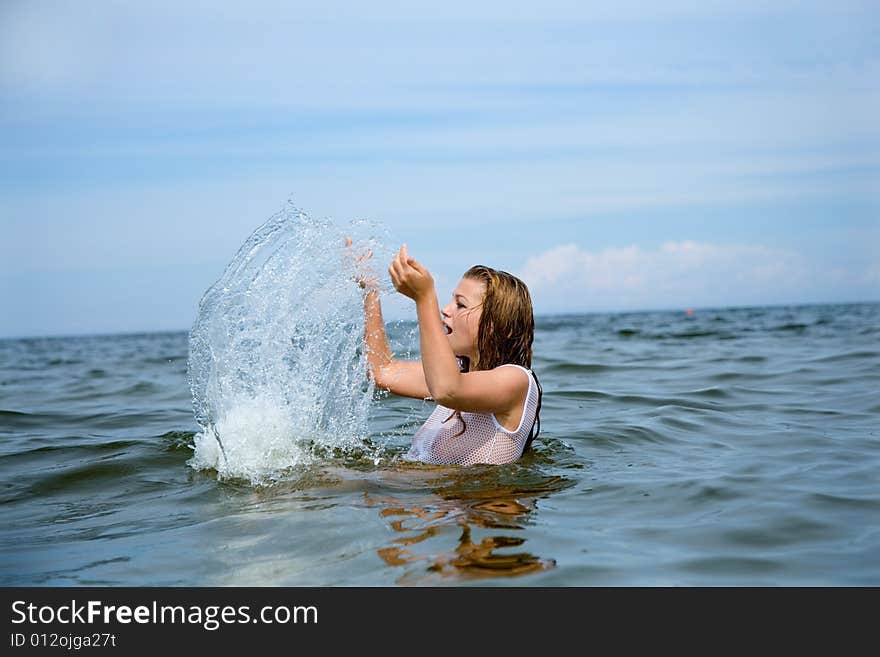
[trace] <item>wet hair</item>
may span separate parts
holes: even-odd
[[[476,265],[466,271],[462,277],[484,283],[485,290],[477,333],[476,356],[472,363],[465,357],[460,364],[463,371],[491,370],[501,365],[510,363],[531,369],[533,339],[535,326],[531,298],[526,284],[511,274],[482,265]],[[538,405],[534,424],[526,443],[523,452],[527,451],[540,430],[539,416],[542,396],[542,389],[536,375],[532,372],[539,391]],[[455,412],[462,424],[461,435],[466,429],[460,412]]]
[[[511,274],[481,265],[477,265],[466,271],[463,277],[483,283],[485,290],[477,335],[476,362],[470,364],[472,371],[489,370],[507,363],[517,364],[527,368],[531,367],[534,321],[531,299],[527,286],[519,279]]]

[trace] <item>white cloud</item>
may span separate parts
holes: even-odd
[[[288,195],[313,214],[345,220],[359,215],[386,222],[431,267],[444,294],[468,265],[481,261],[513,271],[530,252],[562,244],[528,261],[538,307],[566,310],[879,297],[880,274],[863,238],[841,232],[864,223],[878,200],[878,60],[870,3],[781,2],[676,0],[647,8],[641,1],[451,2],[424,7],[387,0],[362,5],[334,0],[179,1],[75,3],[68,0],[0,1],[0,177],[8,177],[0,203],[0,282],[52,274],[60,281],[72,271],[153,266],[160,272],[193,261],[205,265],[185,283],[195,290]],[[35,295],[6,286],[8,317],[24,316]],[[73,316],[51,316],[33,331],[76,329]],[[658,235],[706,240],[652,246]],[[755,243],[797,245],[799,254],[760,247]],[[134,312],[115,303],[103,322]],[[192,304],[169,284],[169,302]],[[705,209],[705,223],[693,229],[695,213]],[[721,245],[727,239],[753,245]]]
[[[538,310],[611,310],[615,309],[727,305],[782,302],[799,293],[813,276],[804,258],[795,252],[758,245],[718,244],[690,241],[669,241],[653,249],[632,245],[593,252],[572,244],[559,245],[527,260],[520,275],[530,287]]]

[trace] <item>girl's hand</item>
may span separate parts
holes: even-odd
[[[414,259],[408,255],[405,243],[401,248],[388,270],[395,288],[400,293],[416,301],[425,296],[434,292],[434,282],[428,270]]]
[[[379,282],[378,278],[372,271],[369,261],[372,256],[372,249],[362,250],[360,254],[355,254],[349,247],[348,250],[349,254],[354,261],[356,270],[355,280],[357,281],[361,288],[371,291],[379,289]],[[351,237],[346,237],[345,246],[351,247],[352,241]]]

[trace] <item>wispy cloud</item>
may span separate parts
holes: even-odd
[[[557,246],[527,260],[520,274],[531,290],[537,307],[546,311],[577,310],[605,310],[775,303],[798,296],[821,279],[824,289],[833,284],[841,298],[847,298],[846,290],[854,291],[852,285],[862,293],[876,271],[871,269],[837,267],[820,270],[797,252],[760,245],[736,244],[719,244],[690,241],[669,241],[652,250],[635,245],[591,251],[572,243]]]
[[[210,283],[192,278],[223,267],[243,239],[289,197],[313,215],[382,221],[448,284],[475,261],[513,270],[535,252],[527,269],[536,277],[537,305],[580,308],[834,299],[846,295],[879,297],[868,235],[876,235],[880,184],[880,102],[876,10],[870,2],[673,0],[660,4],[564,0],[419,3],[304,0],[104,2],[87,10],[71,0],[0,1],[0,246],[0,279],[21,281],[0,290],[0,303],[13,324],[77,272],[102,270],[104,279],[138,284],[124,266],[156,271],[200,261],[205,269],[179,269],[189,285],[171,286],[152,316],[187,325],[178,308],[193,304],[181,295]],[[84,295],[117,299],[91,314],[111,331],[120,313],[133,318],[144,299],[100,287],[101,275],[82,278]],[[78,304],[43,325],[46,331],[75,325]]]

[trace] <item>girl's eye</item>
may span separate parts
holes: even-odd
[[[466,307],[464,305],[460,302],[456,302],[456,306],[461,309]]]

